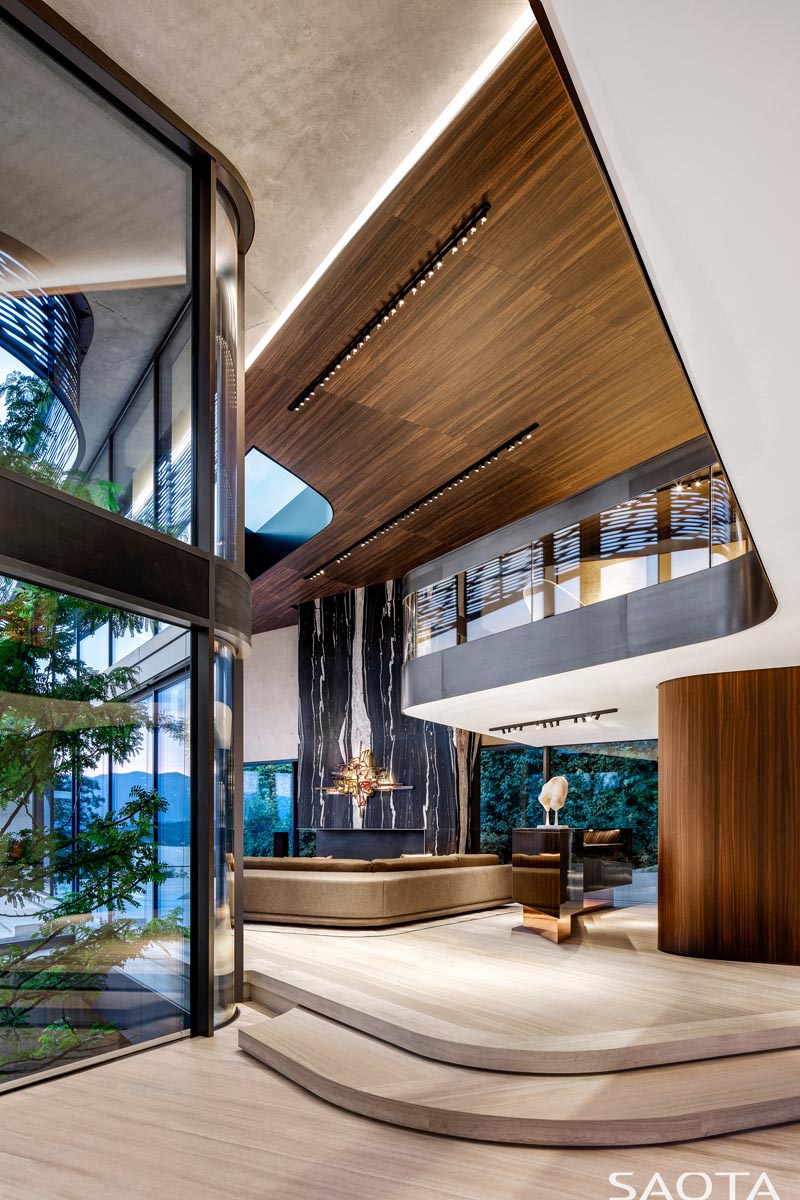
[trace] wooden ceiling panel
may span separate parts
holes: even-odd
[[[335,510],[332,525],[254,583],[254,629],[267,629],[293,622],[297,602],[402,574],[418,564],[688,440],[703,431],[701,418],[586,140],[538,29],[526,36],[479,93],[351,242],[272,341],[247,375],[247,444],[257,446],[328,497]],[[286,407],[484,198],[492,204],[489,221],[436,275],[302,411],[290,413]],[[304,577],[536,420],[541,425],[529,442],[312,582]]]

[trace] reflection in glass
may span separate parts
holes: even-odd
[[[416,593],[415,631],[416,653],[419,656],[443,649],[457,644],[457,586],[455,577],[452,577]]]
[[[4,184],[0,228],[0,460],[6,467],[148,525],[172,529],[154,510],[156,436],[163,440],[165,421],[175,420],[174,449],[186,443],[186,406],[167,411],[156,430],[155,364],[159,350],[190,299],[191,166],[4,23],[0,21],[0,73],[3,83],[0,147]],[[182,511],[176,536],[184,536],[187,522]]]
[[[185,977],[188,948],[182,914],[155,913],[160,889],[171,887],[173,864],[163,860],[154,834],[171,810],[171,799],[160,794],[154,766],[154,744],[162,732],[152,695],[136,700],[137,671],[94,667],[79,652],[105,630],[131,626],[136,617],[37,586],[4,579],[0,588],[0,846],[0,1085],[186,1029]]]
[[[233,877],[235,769],[233,740],[234,732],[234,648],[220,640],[216,646],[214,671],[215,707],[214,733],[215,739],[214,768],[214,943],[215,1023],[221,1023],[234,1013],[234,902]]]
[[[512,830],[516,827],[539,824],[542,809],[537,804],[543,781],[542,750],[534,747],[502,745],[482,748],[480,752],[480,851],[497,854],[504,863],[511,862]]]
[[[274,833],[284,833],[288,835],[289,854],[292,853],[295,828],[294,764],[290,761],[244,763],[243,802],[243,824],[244,856],[249,857],[271,857],[274,852]]]
[[[113,480],[118,490],[118,505],[120,513],[139,523],[152,527],[155,521],[154,426],[154,392],[153,375],[150,371],[123,417],[114,435],[112,447]]]
[[[191,541],[193,460],[192,455],[192,367],[191,312],[187,311],[159,357],[159,418],[157,484],[157,528],[183,541]]]
[[[527,546],[466,571],[466,618],[467,640],[474,640],[483,636],[529,622],[531,618],[532,594],[531,578],[532,568],[532,546]]]
[[[220,190],[217,195],[216,229],[217,233],[216,260],[216,374],[215,407],[216,523],[215,552],[220,557],[235,561],[237,550],[237,466],[238,444],[238,263],[237,224],[233,208],[225,193]]]

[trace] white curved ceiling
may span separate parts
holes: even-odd
[[[682,674],[800,664],[800,488],[797,477],[800,436],[797,356],[800,262],[796,199],[800,193],[800,161],[793,148],[800,101],[800,8],[794,0],[779,0],[757,7],[739,0],[674,0],[668,5],[641,4],[641,0],[545,0],[545,7],[717,445],[778,599],[778,613],[763,626],[730,638],[413,709],[414,714],[483,731],[496,724],[603,707],[619,707],[619,715],[585,727],[566,726],[525,740],[550,744],[656,736],[658,682]]]

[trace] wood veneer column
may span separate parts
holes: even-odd
[[[800,963],[800,667],[690,677],[664,682],[659,689],[659,949],[689,956],[763,962]]]

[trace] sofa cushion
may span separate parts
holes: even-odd
[[[381,878],[361,873],[339,872],[317,873],[246,870],[244,874],[244,914],[271,914],[288,918],[292,917],[355,920],[372,920],[383,917],[383,882]]]
[[[453,868],[458,866],[458,855],[434,855],[429,857],[409,858],[377,859],[373,861],[372,866],[374,872],[421,871],[435,869]]]
[[[458,867],[483,866],[489,866],[500,865],[500,859],[496,854],[484,853],[468,854],[458,855]]]
[[[510,866],[492,866],[488,867],[469,867],[454,871],[440,871],[387,874],[384,878],[383,911],[386,918],[418,917],[448,909],[480,904],[505,903],[511,899],[512,870]]]
[[[291,872],[371,872],[372,864],[369,860],[308,857],[284,858],[246,858],[242,861],[245,870],[259,870]]]

